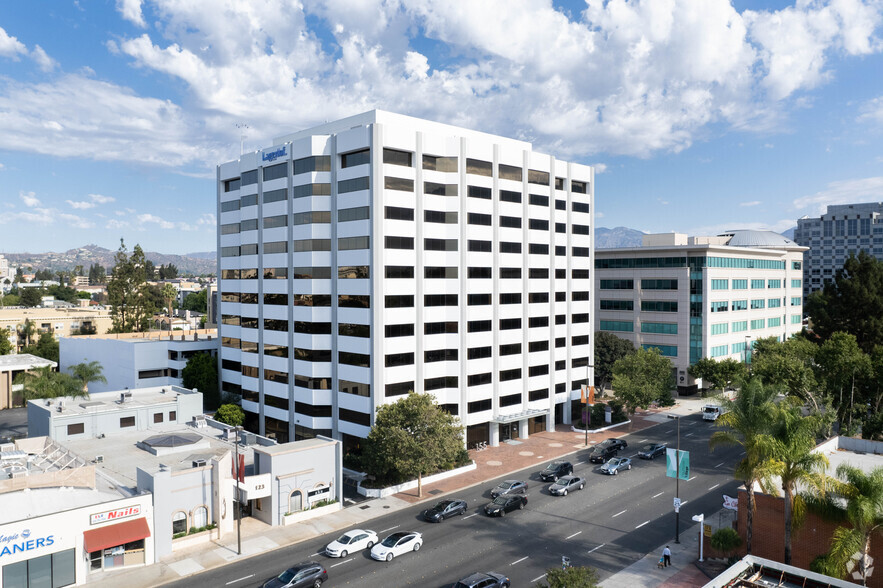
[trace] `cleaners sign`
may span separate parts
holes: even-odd
[[[141,505],[134,505],[129,507],[114,510],[90,515],[90,524],[93,525],[110,521],[141,515]]]
[[[50,546],[54,544],[54,535],[31,539],[31,530],[25,529],[18,533],[7,535],[0,534],[0,557],[10,555],[21,552],[22,553],[44,547]]]

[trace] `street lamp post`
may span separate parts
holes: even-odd
[[[241,519],[242,517],[240,499],[240,488],[239,484],[240,478],[240,469],[239,450],[238,452],[240,434],[242,430],[241,426],[235,427],[236,436],[234,440],[235,454],[235,473],[236,479],[235,484],[236,488],[235,505],[235,509],[234,513],[237,525],[237,555],[241,555]]]
[[[667,415],[667,418],[676,420],[677,424],[677,441],[675,459],[676,498],[679,502],[679,478],[680,470],[679,466],[680,454],[680,415]],[[679,514],[680,506],[675,508],[675,543],[679,545]]]

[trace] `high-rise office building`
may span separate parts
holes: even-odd
[[[824,287],[825,283],[833,280],[837,271],[842,268],[851,253],[857,255],[861,250],[883,261],[883,203],[863,203],[859,204],[828,205],[826,213],[817,218],[803,217],[798,220],[798,225],[794,233],[795,242],[810,249],[804,256],[804,297]]]
[[[752,342],[759,338],[774,337],[783,340],[802,330],[802,259],[805,248],[778,234],[768,231],[740,230],[716,236],[696,237],[672,233],[644,236],[642,247],[597,250],[595,262],[595,311],[598,330],[612,333],[643,348],[657,348],[670,359],[679,393],[692,393],[698,385],[688,373],[689,367],[703,357],[749,361]]]
[[[440,406],[458,417],[467,430],[467,443],[497,442],[570,422],[572,410],[578,414],[579,388],[590,376],[593,322],[590,305],[593,229],[593,169],[534,152],[530,143],[381,111],[373,111],[277,138],[270,147],[217,167],[221,372],[224,390],[241,394],[249,429],[287,441],[325,434],[343,440],[347,452],[368,434],[377,408],[412,391],[432,393]]]

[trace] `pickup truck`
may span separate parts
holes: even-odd
[[[702,412],[703,420],[710,421],[715,421],[725,412],[724,408],[718,405],[709,405],[704,405]]]

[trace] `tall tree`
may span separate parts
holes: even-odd
[[[455,417],[440,408],[432,395],[411,393],[394,403],[382,405],[376,413],[375,423],[364,444],[363,462],[367,470],[377,478],[402,480],[418,478],[418,496],[422,496],[422,476],[447,467],[452,467],[463,450],[463,428]]]
[[[11,353],[13,349],[13,347],[9,339],[9,331],[4,328],[0,328],[0,355],[7,355]]]
[[[83,392],[88,395],[88,385],[93,382],[107,383],[107,379],[103,374],[103,366],[97,361],[92,361],[71,365],[68,369],[73,377],[77,379],[81,383]]]
[[[806,299],[805,310],[810,317],[813,330],[824,339],[831,337],[835,332],[841,331],[850,333],[855,336],[859,346],[866,352],[870,352],[876,344],[883,344],[883,263],[863,250],[856,256],[850,255],[842,269],[838,271],[833,281],[826,284],[823,289],[815,292]]]
[[[31,339],[37,331],[36,325],[27,317],[24,322],[16,326],[17,332],[17,341],[19,347],[30,347]]]
[[[645,349],[640,347],[635,352],[616,361],[613,368],[613,387],[615,396],[621,401],[629,414],[633,414],[638,407],[645,409],[649,407],[650,403],[657,401],[667,404],[671,397],[671,390],[674,386],[671,362],[663,356],[658,348]]]
[[[59,343],[55,338],[52,332],[41,332],[38,340],[34,345],[25,347],[22,352],[40,357],[58,363],[59,359]]]
[[[841,464],[837,469],[837,475],[841,483],[834,485],[834,491],[823,499],[820,510],[826,518],[843,521],[849,524],[837,528],[831,542],[831,548],[824,561],[824,573],[840,578],[847,578],[848,572],[852,572],[852,579],[860,580],[866,585],[872,563],[870,556],[871,543],[874,537],[883,537],[883,467],[878,467],[868,473],[849,464]]]
[[[182,308],[188,310],[205,313],[207,310],[207,289],[204,289],[197,293],[191,293],[186,296],[183,301]]]
[[[704,383],[708,383],[711,389],[724,390],[728,385],[741,383],[747,374],[745,364],[732,358],[727,358],[720,361],[706,357],[699,360],[688,368],[688,373],[694,378],[701,378]]]
[[[146,261],[140,245],[136,245],[130,257],[125,245],[121,238],[121,245],[114,258],[115,266],[107,287],[108,295],[108,301],[111,306],[111,314],[113,325],[112,331],[116,333],[136,332],[143,332],[149,329],[149,320],[155,308],[146,291]]]
[[[169,330],[171,333],[172,327],[172,322],[174,302],[177,296],[177,291],[173,284],[167,283],[163,285],[161,292],[166,305],[169,321]]]
[[[784,496],[784,563],[790,566],[792,557],[792,536],[795,520],[799,523],[805,510],[805,499],[794,491],[798,484],[816,494],[824,494],[827,480],[823,470],[829,462],[824,455],[813,451],[816,443],[816,434],[820,427],[819,418],[815,415],[805,416],[798,402],[792,399],[773,405],[771,412],[771,431],[758,436],[756,441],[762,454],[767,458],[760,467],[766,487],[771,487],[773,478],[779,478]]]
[[[744,457],[737,463],[733,475],[744,482],[748,501],[746,535],[747,553],[751,555],[753,526],[753,516],[756,509],[755,494],[755,484],[761,480],[763,471],[761,467],[764,461],[764,456],[757,442],[759,435],[769,433],[772,405],[777,393],[773,386],[764,386],[760,379],[756,377],[743,384],[732,400],[725,398],[721,400],[726,410],[718,419],[716,424],[724,429],[714,432],[709,441],[709,446],[712,451],[720,445],[741,445],[745,450]]]
[[[89,281],[91,285],[97,285],[106,283],[106,269],[99,264],[95,263],[95,264],[90,265],[89,272]]]
[[[596,570],[590,567],[574,566],[576,567],[558,568],[551,568],[547,569],[544,580],[535,585],[539,588],[597,588],[601,585]]]
[[[39,399],[47,399],[68,396],[75,397],[88,397],[77,380],[67,374],[55,372],[49,367],[43,367],[27,372],[22,372],[15,378],[14,383],[22,386],[22,392],[24,400]]]
[[[182,384],[185,388],[198,389],[203,395],[204,410],[215,410],[220,404],[220,394],[218,384],[218,375],[217,358],[207,353],[197,353],[189,358],[182,372]]]
[[[23,306],[31,308],[39,306],[42,304],[42,297],[44,294],[43,288],[29,287],[21,289],[20,300]]]
[[[600,386],[602,393],[613,377],[613,367],[616,361],[636,351],[632,342],[605,331],[597,331],[594,337],[594,366],[595,384]]]
[[[802,336],[795,336],[783,342],[779,342],[776,337],[761,338],[755,341],[752,354],[752,374],[761,378],[765,384],[787,389],[789,394],[812,405],[817,412],[824,407],[824,402],[820,395],[815,372],[815,357],[818,352],[818,346]]]
[[[858,381],[860,404],[864,407],[862,383],[871,377],[872,371],[871,359],[860,349],[854,336],[844,332],[836,332],[821,345],[816,356],[816,362],[828,395],[834,403],[841,426],[847,426],[851,434],[851,429],[856,387]]]

